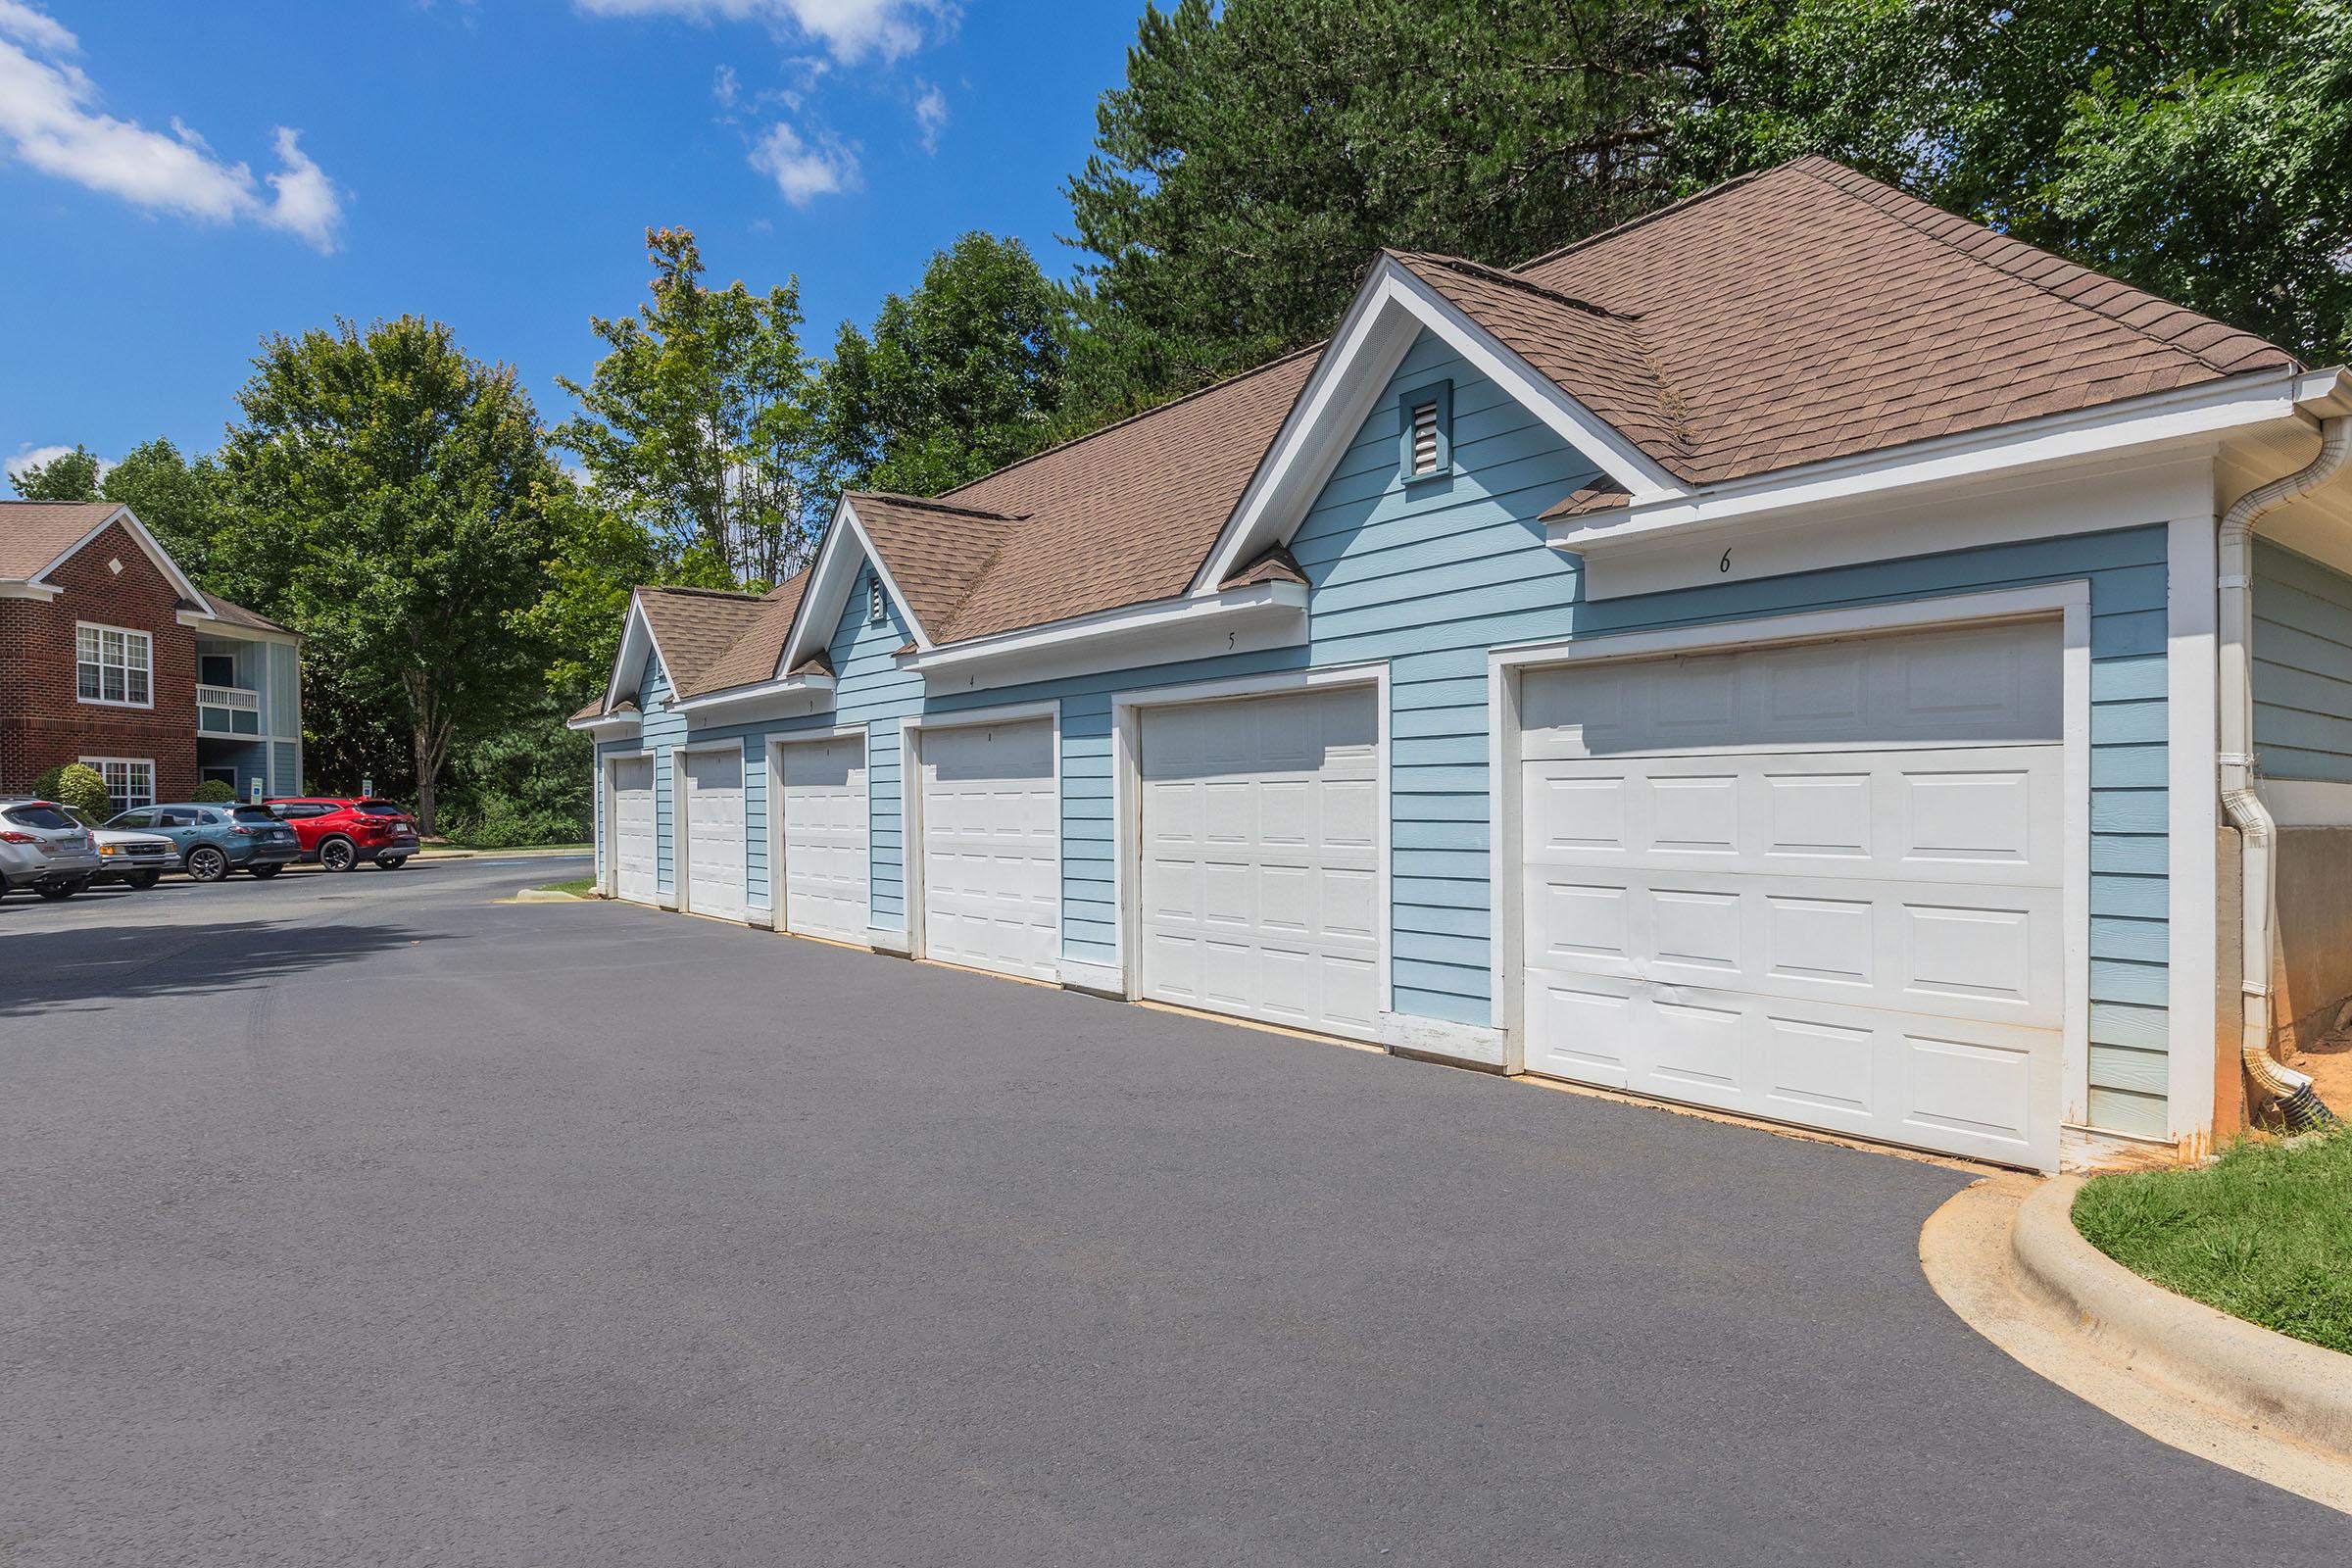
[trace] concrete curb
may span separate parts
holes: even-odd
[[[517,893],[508,902],[522,903],[588,902],[587,896],[533,887]]]
[[[425,861],[451,861],[481,858],[588,858],[592,853],[592,846],[572,847],[531,847],[504,850],[483,850],[429,848],[419,850],[414,858]]]
[[[2276,1433],[2352,1457],[2352,1357],[2242,1321],[2143,1279],[2099,1251],[2077,1229],[2070,1214],[2082,1178],[2049,1181],[2026,1198],[2018,1210],[2010,1241],[2021,1284],[2072,1317],[2079,1328],[2133,1366],[2142,1366]]]

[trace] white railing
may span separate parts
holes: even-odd
[[[259,712],[259,692],[240,688],[201,685],[196,688],[196,700],[199,707],[211,707]]]

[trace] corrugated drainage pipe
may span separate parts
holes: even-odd
[[[2299,471],[2254,489],[2231,506],[2222,521],[2218,537],[2220,750],[2221,803],[2241,836],[2243,986],[2241,1055],[2246,1071],[2260,1090],[2277,1102],[2289,1130],[2305,1131],[2336,1124],[2337,1118],[2314,1092],[2311,1078],[2278,1062],[2271,1054],[2272,899],[2277,826],[2255,789],[2250,667],[2252,534],[2260,517],[2310,493],[2342,471],[2352,454],[2352,415],[2324,420],[2320,454]]]

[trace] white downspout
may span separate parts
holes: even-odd
[[[2218,675],[2221,800],[2230,819],[2241,834],[2243,1014],[2240,1054],[2247,1073],[2264,1093],[2278,1101],[2289,1127],[2298,1130],[2331,1124],[2336,1118],[2312,1091],[2312,1079],[2278,1062],[2271,1054],[2272,897],[2277,825],[2255,789],[2251,675],[2251,538],[2259,518],[2310,493],[2342,471],[2352,451],[2352,416],[2338,416],[2321,423],[2322,447],[2313,461],[2298,471],[2256,488],[2231,505],[2221,522],[2218,539]]]

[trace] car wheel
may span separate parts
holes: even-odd
[[[404,864],[407,857],[403,856],[379,858],[376,863],[381,870],[397,870]]]
[[[151,889],[159,883],[162,872],[153,870],[130,873],[123,878],[124,882],[134,890],[144,890]]]
[[[332,872],[349,872],[358,864],[357,851],[350,839],[328,838],[320,844],[318,852],[319,863],[325,869]]]
[[[249,868],[250,874],[257,879],[267,880],[275,876],[282,867],[277,863],[256,865]]]
[[[72,898],[85,887],[87,883],[77,882],[37,884],[34,890],[42,899],[54,902]]]
[[[185,863],[186,872],[193,880],[206,883],[217,882],[224,878],[229,869],[227,858],[220,849],[210,846],[199,846],[188,853]]]

